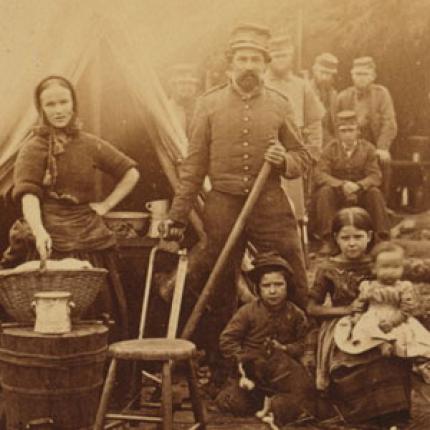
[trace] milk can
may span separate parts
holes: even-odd
[[[34,329],[35,332],[46,334],[59,334],[71,332],[71,320],[70,316],[71,310],[75,305],[71,300],[71,293],[63,291],[46,291],[42,292],[34,293],[34,300],[32,303],[36,315],[36,319]]]

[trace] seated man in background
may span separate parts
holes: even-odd
[[[367,141],[358,137],[359,132],[356,113],[352,111],[340,111],[337,116],[337,138],[324,148],[322,155],[315,169],[314,184],[314,199],[316,217],[314,221],[319,238],[324,241],[320,251],[323,255],[331,253],[330,238],[331,224],[334,216],[341,207],[348,206],[360,206],[367,210],[371,216],[374,224],[374,230],[380,239],[389,239],[389,221],[383,196],[379,188],[382,176],[374,145]]]
[[[367,56],[354,59],[351,74],[353,85],[338,93],[336,112],[344,110],[354,110],[356,113],[361,137],[375,145],[376,149],[376,153],[381,167],[384,194],[389,194],[390,190],[390,180],[391,174],[390,161],[391,159],[390,148],[397,134],[397,123],[393,101],[389,90],[384,86],[375,83],[377,75],[375,62],[372,57]]]

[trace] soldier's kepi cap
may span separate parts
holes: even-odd
[[[291,51],[293,48],[293,42],[291,36],[288,34],[284,33],[270,39],[269,44],[269,54],[273,56],[286,51]]]
[[[245,48],[255,49],[263,53],[267,61],[271,59],[268,52],[268,42],[270,38],[270,32],[268,28],[263,26],[251,23],[243,23],[234,28],[229,39],[229,46],[228,53],[238,49]]]
[[[368,56],[364,56],[366,57],[360,57],[353,60],[353,64],[352,71],[376,71],[376,65],[372,57]]]
[[[319,68],[319,69],[332,74],[337,74],[339,61],[338,61],[337,57],[330,53],[323,53],[318,56],[315,59],[314,63],[314,67]]]
[[[178,82],[182,82],[198,84],[199,80],[197,77],[197,73],[196,69],[194,65],[190,63],[179,63],[172,66],[170,70],[170,77],[169,82],[174,83]]]
[[[285,272],[287,276],[291,277],[293,275],[293,271],[289,263],[276,252],[275,251],[271,251],[258,254],[252,262],[254,267],[246,273],[253,283],[257,284],[263,274],[270,272],[276,271],[280,271]]]
[[[357,126],[357,116],[355,111],[349,110],[344,110],[339,112],[336,116],[336,124],[338,129],[347,129],[352,127],[350,126]]]

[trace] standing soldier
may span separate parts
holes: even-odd
[[[390,147],[397,134],[397,125],[393,103],[389,90],[385,87],[379,84],[375,84],[376,74],[376,66],[372,57],[361,57],[354,60],[351,74],[353,85],[340,92],[337,101],[337,111],[348,110],[353,110],[356,112],[362,138],[369,141],[375,145],[378,157],[382,163],[390,160]]]
[[[292,104],[294,112],[296,123],[301,133],[305,144],[316,160],[320,156],[322,145],[322,125],[321,121],[324,115],[324,109],[316,94],[311,87],[310,83],[306,80],[297,76],[293,72],[293,67],[294,47],[290,36],[285,34],[270,40],[269,51],[271,57],[271,61],[268,72],[266,74],[266,84],[271,87],[276,89],[288,98]],[[301,223],[305,224],[307,200],[310,194],[311,182],[310,176],[293,180],[283,181],[283,188],[293,203],[296,214]]]
[[[283,35],[272,39],[271,38],[269,51],[271,56],[271,60],[269,69],[266,75],[266,84],[271,87],[276,89],[287,97],[288,97],[293,106],[297,126],[301,131],[305,144],[316,158],[319,156],[322,145],[322,128],[321,121],[324,115],[324,109],[313,89],[308,81],[293,74],[293,65],[294,47],[291,39],[289,35]]]
[[[280,177],[296,178],[304,174],[311,164],[311,157],[298,136],[291,105],[281,93],[264,86],[264,73],[270,59],[267,48],[270,33],[267,28],[248,24],[239,26],[233,31],[226,54],[230,65],[229,82],[206,92],[197,102],[191,128],[189,149],[187,157],[180,167],[180,185],[176,191],[168,219],[160,226],[163,237],[170,239],[182,237],[189,213],[202,186],[205,176],[209,177],[212,187],[205,202],[204,214],[205,228],[208,238],[206,248],[190,254],[189,281],[194,281],[190,288],[202,288],[201,278],[198,282],[195,276],[210,272],[244,204],[265,159],[272,165],[272,171],[244,229],[244,234],[234,250],[234,255],[241,258],[246,239],[250,239],[259,251],[277,250],[292,265],[295,286],[291,299],[303,308],[307,299],[307,281],[302,250],[297,231],[297,223],[288,200],[280,186]],[[217,344],[219,334],[234,310],[236,291],[234,283],[228,284],[220,282],[212,304],[212,313],[218,313],[215,323],[204,336],[213,338],[212,348]],[[230,263],[228,270],[234,269]]]
[[[323,147],[335,138],[336,111],[336,106],[337,92],[334,86],[334,79],[338,71],[338,59],[333,55],[329,53],[323,53],[316,57],[312,70],[311,86],[319,98],[325,109],[325,114],[322,120]]]
[[[188,135],[189,127],[193,113],[198,89],[199,81],[197,77],[196,71],[193,65],[184,63],[173,66],[171,72],[171,77],[169,81],[170,93],[170,103],[176,116],[187,135]]]

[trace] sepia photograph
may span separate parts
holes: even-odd
[[[430,0],[0,0],[0,283],[0,430],[430,430]]]

